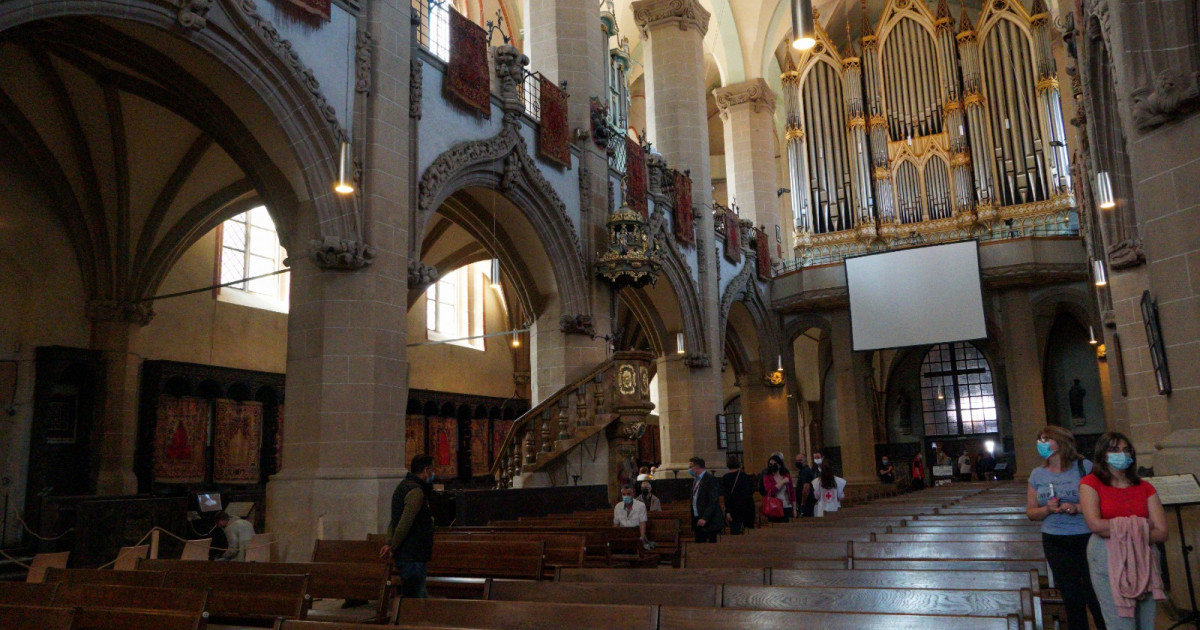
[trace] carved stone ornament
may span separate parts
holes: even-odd
[[[286,61],[313,98],[318,111],[340,141],[346,138],[347,134],[340,127],[335,109],[329,103],[322,91],[319,83],[312,70],[305,65],[289,40],[283,38],[270,20],[260,14],[253,0],[242,0],[235,4],[250,24],[250,28],[282,58]],[[193,4],[197,0],[184,0]]]
[[[1153,87],[1144,87],[1136,89],[1132,92],[1133,106],[1133,119],[1138,128],[1144,131],[1152,129],[1194,110],[1200,102],[1200,72],[1186,72],[1172,67],[1158,73],[1153,82]]]
[[[657,207],[658,198],[663,196],[664,190],[665,175],[667,167],[667,162],[661,154],[651,151],[646,153],[646,162],[648,177],[648,194],[655,199]]]
[[[706,35],[711,15],[697,0],[640,0],[632,4],[635,19],[643,39],[648,39],[650,29],[665,24],[674,24],[681,30],[695,28],[702,38]]]
[[[560,331],[566,334],[572,334],[593,337],[595,336],[594,324],[591,316],[580,314],[578,315],[563,315],[560,319]]]
[[[124,323],[144,326],[150,323],[155,314],[150,302],[129,302],[117,300],[89,300],[85,307],[85,313],[88,320],[94,323]]]
[[[356,35],[355,74],[355,92],[361,94],[369,94],[372,86],[372,62],[373,38],[369,31],[360,28]]]
[[[774,113],[776,105],[776,96],[763,79],[757,78],[715,89],[713,94],[722,117],[727,118],[731,108],[742,105],[749,104],[755,112],[763,112]]]
[[[310,241],[310,249],[315,262],[320,268],[328,270],[356,270],[371,264],[376,254],[375,249],[366,243],[329,236]]]
[[[1138,266],[1145,262],[1145,256],[1141,239],[1135,238],[1123,241],[1113,245],[1108,248],[1108,259],[1110,268],[1118,270],[1130,268]]]
[[[418,56],[414,56],[410,62],[410,100],[409,113],[410,117],[415,119],[420,120],[422,116],[423,67],[424,63]]]
[[[684,363],[690,368],[706,368],[711,367],[712,363],[710,355],[706,353],[692,353],[690,352],[685,354],[684,359]]]
[[[427,265],[416,259],[410,259],[408,262],[408,275],[407,282],[409,290],[414,290],[423,291],[437,281],[439,277],[439,273],[436,267]]]
[[[177,16],[177,21],[180,26],[186,29],[197,30],[204,29],[207,25],[207,21],[206,16],[212,5],[213,0],[181,0]]]

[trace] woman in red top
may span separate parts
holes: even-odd
[[[1151,558],[1154,567],[1160,562],[1154,544],[1166,541],[1168,533],[1165,512],[1155,489],[1150,483],[1139,478],[1136,471],[1136,452],[1128,438],[1121,433],[1111,432],[1101,436],[1096,445],[1093,472],[1080,481],[1080,508],[1093,535],[1088,544],[1087,555],[1092,582],[1103,613],[1105,624],[1109,630],[1154,630],[1155,600],[1145,592],[1135,603],[1132,617],[1120,617],[1110,581],[1108,539],[1112,530],[1113,519],[1128,517],[1148,520],[1149,529],[1148,548],[1133,550],[1133,554]]]

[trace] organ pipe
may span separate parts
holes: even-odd
[[[782,74],[786,113],[786,136],[789,165],[789,183],[795,228],[797,232],[813,232],[813,221],[809,199],[809,173],[805,144],[805,137],[799,97],[799,73],[792,69]]]
[[[978,37],[964,8],[956,38],[960,56],[963,79],[964,108],[968,124],[968,136],[971,140],[970,147],[970,154],[974,177],[976,203],[984,205],[991,205],[997,201],[993,182],[992,157],[988,151],[985,102],[981,89]]]

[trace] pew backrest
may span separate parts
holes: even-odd
[[[48,583],[93,584],[104,584],[122,586],[149,587],[161,587],[164,573],[160,571],[137,570],[131,571],[120,571],[93,569],[60,569],[52,568],[47,571],[46,579]]]
[[[54,583],[32,583],[10,582],[0,582],[0,604],[11,605],[50,606],[58,585]]]
[[[70,556],[70,552],[58,552],[56,553],[39,553],[35,555],[30,564],[30,568],[26,578],[26,582],[31,583],[40,583],[44,581],[46,571],[50,568],[66,568]]]
[[[544,568],[544,553],[545,543],[541,541],[503,541],[499,542],[441,541],[435,539],[432,559],[427,565],[427,574],[431,576],[511,578],[518,579],[541,579]]]
[[[721,607],[723,586],[719,584],[657,584],[542,582],[507,580],[491,580],[485,589],[485,599],[492,601],[510,601],[615,605],[657,605],[702,606]]]
[[[771,585],[782,586],[816,586],[915,589],[965,589],[988,590],[1017,590],[1028,587],[1037,595],[1039,582],[1037,571],[965,571],[943,570],[932,571],[858,570],[840,569],[819,571],[795,570],[774,568],[767,573]]]
[[[765,572],[762,568],[752,569],[722,568],[696,568],[656,571],[648,571],[644,569],[611,568],[595,569],[573,569],[563,568],[557,571],[556,582],[583,583],[603,583],[608,582],[625,583],[676,584],[739,584],[762,585],[766,583]]]
[[[70,608],[28,605],[12,605],[0,603],[0,628],[7,630],[72,630],[75,618],[75,610]]]
[[[202,613],[207,611],[208,589],[188,588],[139,587],[96,584],[77,584],[65,583],[58,586],[51,605],[69,607],[93,607],[123,609],[138,609]]]
[[[878,542],[848,542],[849,555],[857,561],[861,559],[876,559],[969,560],[973,559],[1016,560],[1044,559],[1044,550],[1041,542],[914,542],[907,543]]]
[[[154,611],[85,607],[76,609],[73,630],[199,630],[205,623],[202,613],[189,613],[173,611]]]
[[[659,606],[601,605],[559,603],[464,600],[402,599],[398,617],[404,622],[423,625],[442,626],[496,630],[560,630],[565,627],[574,630],[657,630]]]
[[[928,615],[887,615],[881,619],[879,614],[799,611],[693,608],[662,606],[660,610],[658,630],[692,630],[696,628],[707,630],[743,630],[749,628],[757,630],[864,630],[884,627],[888,630],[961,630],[966,627],[975,630],[1019,630],[1022,626],[1019,616],[970,618]]]
[[[183,589],[209,589],[208,611],[212,616],[224,619],[248,619],[303,618],[310,601],[308,594],[309,575],[256,574],[252,573],[225,573],[168,571],[164,577],[164,587]]]
[[[1032,625],[1034,618],[1033,601],[1029,589],[1008,590],[897,589],[875,588],[809,586],[777,586],[763,587],[734,585],[725,587],[722,607],[763,610],[803,610],[816,612],[829,611],[889,614],[904,614],[919,610],[921,614],[966,617],[1005,617],[1010,614],[1017,614]]]
[[[370,541],[356,540],[331,540],[319,539],[315,542],[311,561],[316,562],[341,562],[377,564],[386,562],[379,554],[382,545]]]
[[[289,563],[201,562],[147,559],[139,562],[139,570],[150,570],[154,571],[229,574],[235,573],[265,575],[309,575],[308,594],[311,598],[376,600],[386,593],[389,583],[390,567],[383,563]]]

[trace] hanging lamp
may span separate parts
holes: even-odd
[[[1096,176],[1096,186],[1095,193],[1098,206],[1102,209],[1111,209],[1115,207],[1115,201],[1110,174],[1106,171],[1099,171]]]
[[[1097,259],[1093,261],[1094,282],[1096,287],[1103,287],[1107,285],[1106,269],[1102,260]]]
[[[792,47],[798,50],[808,50],[814,47],[816,43],[812,0],[792,0]]]
[[[355,189],[351,181],[347,177],[349,154],[349,142],[343,141],[340,148],[339,167],[339,175],[334,187],[335,191],[340,194],[346,195],[354,193]]]

